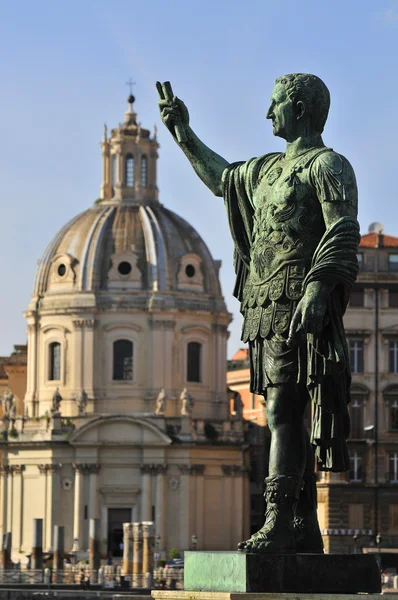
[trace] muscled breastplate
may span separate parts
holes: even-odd
[[[242,309],[245,319],[242,341],[253,340],[258,335],[265,337],[273,333],[281,334],[287,332],[292,314],[293,304],[302,297],[302,283],[310,267],[312,256],[325,230],[321,206],[314,188],[310,183],[308,168],[296,159],[288,162],[282,157],[262,175],[253,195],[254,212],[249,274],[245,286]]]

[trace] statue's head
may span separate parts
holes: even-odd
[[[316,76],[309,74],[296,73],[282,76],[277,79],[271,98],[270,106],[266,117],[273,120],[273,133],[289,141],[302,134],[322,134],[327,118],[330,105],[330,95],[328,89],[321,79]]]

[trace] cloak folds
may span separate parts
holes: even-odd
[[[349,432],[349,418],[347,406],[350,399],[350,384],[351,380],[348,349],[342,319],[348,302],[350,290],[358,272],[357,251],[360,238],[358,221],[354,218],[347,216],[339,219],[327,229],[315,250],[310,270],[304,282],[304,291],[309,282],[324,281],[335,286],[328,300],[326,325],[320,335],[307,334],[306,350],[299,366],[300,380],[305,368],[307,372],[306,385],[314,405],[314,413],[311,436],[319,469],[329,471],[344,471],[349,469],[349,460],[346,442]],[[278,153],[249,160],[245,163],[235,163],[228,166],[223,175],[223,194],[234,244],[234,265],[237,276],[233,295],[242,302],[245,282],[249,271],[254,209],[251,200],[255,188],[279,157]]]

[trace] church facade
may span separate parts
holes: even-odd
[[[242,416],[231,415],[226,388],[226,346],[230,319],[219,284],[219,262],[214,260],[202,239],[190,225],[159,202],[157,180],[158,143],[155,135],[138,124],[131,95],[123,123],[109,132],[105,129],[102,144],[103,176],[100,197],[93,206],[70,220],[53,238],[39,263],[33,294],[25,315],[28,328],[27,380],[24,400],[16,405],[15,398],[3,396],[3,431],[1,443],[0,533],[12,532],[12,559],[20,559],[31,549],[33,518],[43,518],[44,550],[52,550],[54,525],[65,525],[65,549],[83,557],[87,550],[89,518],[101,519],[101,555],[119,556],[124,522],[154,521],[159,550],[165,556],[170,548],[189,550],[192,536],[197,536],[196,549],[229,550],[248,535],[249,504],[248,461]]]

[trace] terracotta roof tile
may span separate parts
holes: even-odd
[[[387,248],[398,248],[398,237],[391,236],[382,234],[380,237],[378,233],[369,233],[361,236],[360,247],[378,248],[379,246]]]
[[[248,349],[246,348],[240,348],[233,356],[231,360],[236,361],[244,360],[248,358]]]

